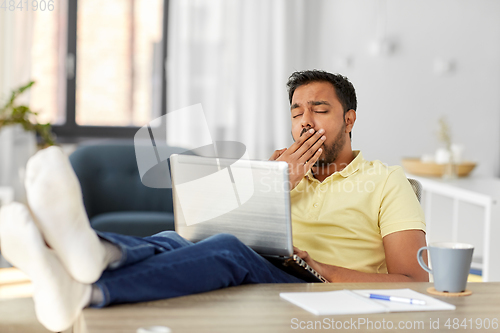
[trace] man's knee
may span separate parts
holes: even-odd
[[[236,248],[240,247],[245,246],[237,237],[231,234],[225,233],[219,233],[221,234],[214,235],[212,238],[213,241],[218,243],[223,244],[229,248]]]
[[[150,237],[169,237],[167,238],[175,237],[179,237],[179,236],[176,232],[171,230],[166,230],[168,231],[163,231],[153,235]]]

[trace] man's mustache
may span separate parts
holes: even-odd
[[[304,128],[301,132],[300,136],[301,136],[309,130],[311,129],[311,127],[308,127]]]

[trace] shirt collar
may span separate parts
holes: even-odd
[[[355,157],[346,167],[339,172],[336,172],[325,179],[325,181],[337,173],[343,177],[346,178],[353,174],[358,170],[359,170],[361,164],[365,161],[360,150],[354,150],[353,153]],[[309,180],[314,181],[319,181],[313,176],[311,168],[306,174],[304,177]]]
[[[342,176],[346,178],[356,172],[360,167],[360,166],[364,161],[364,159],[361,153],[361,151],[357,150],[358,151],[353,151],[355,157],[344,169],[339,172]]]

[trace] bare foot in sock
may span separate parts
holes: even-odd
[[[47,329],[58,332],[69,328],[85,306],[89,303],[92,289],[90,284],[83,284],[74,280],[68,273],[54,252],[46,246],[41,234],[31,217],[29,212],[23,204],[13,203],[1,208],[0,213],[0,238],[2,246],[2,254],[9,262],[23,271],[31,278],[34,288],[34,293],[33,297],[37,318]]]
[[[97,235],[91,227],[84,208],[80,185],[69,161],[60,148],[56,147],[50,147],[40,151],[29,160],[27,165],[25,185],[28,201],[34,217],[43,236],[48,245],[54,250],[72,277],[76,280],[83,283],[93,283],[98,279],[108,264],[106,261],[105,250]]]

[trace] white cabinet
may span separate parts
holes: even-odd
[[[469,237],[481,240],[475,244],[475,254],[480,253],[482,258],[480,266],[482,273],[483,281],[487,282],[494,281],[500,281],[500,179],[491,177],[470,177],[451,180],[445,180],[438,178],[423,177],[408,174],[408,178],[413,178],[421,182],[423,191],[423,198],[422,203],[425,214],[427,227],[427,238],[434,240],[439,232],[440,240],[457,241],[463,241],[464,236],[459,237],[460,232],[465,230]],[[482,208],[481,221],[474,219],[460,219],[460,214],[464,214],[463,206],[470,204]],[[451,218],[451,223],[443,229],[442,224],[443,220],[437,217],[436,210]],[[438,196],[447,198],[452,201],[450,205],[441,205],[438,201]],[[447,233],[447,239],[443,239],[443,233]]]

